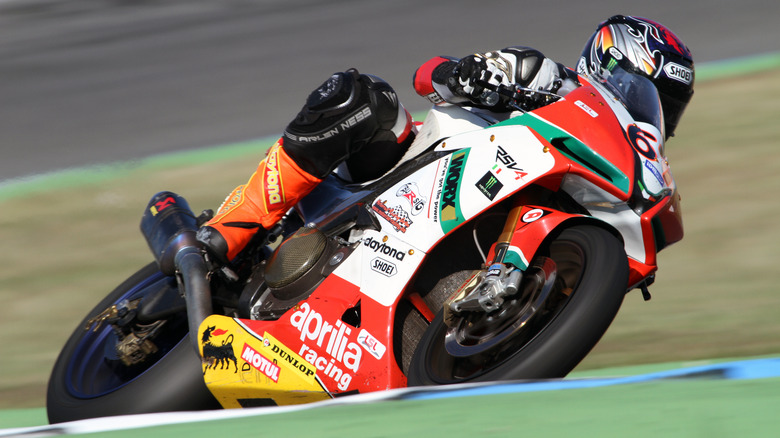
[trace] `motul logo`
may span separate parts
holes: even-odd
[[[279,378],[280,367],[255,350],[249,345],[245,343],[243,352],[241,358],[264,375],[277,383]]]

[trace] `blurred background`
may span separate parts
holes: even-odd
[[[780,14],[780,4],[758,0],[704,0],[692,3],[673,0],[509,1],[323,0],[0,0],[0,181],[43,171],[142,157],[162,152],[216,145],[279,134],[302,105],[307,94],[332,73],[352,67],[385,78],[398,92],[403,102],[412,112],[427,109],[426,101],[412,92],[411,81],[416,67],[435,55],[457,56],[515,45],[528,45],[573,68],[585,42],[599,22],[616,13],[640,15],[661,22],[674,31],[690,47],[697,63],[775,51],[780,37],[776,19]]]
[[[571,67],[598,23],[616,13],[644,16],[667,25],[692,49],[697,66],[714,66],[726,59],[730,67],[778,49],[780,4],[758,0],[645,1],[625,0],[558,1],[284,0],[0,0],[0,327],[4,341],[0,347],[0,408],[44,406],[47,376],[63,343],[87,312],[119,282],[152,259],[138,228],[141,212],[152,193],[169,189],[186,196],[195,211],[216,207],[233,188],[247,180],[268,144],[299,110],[306,96],[332,73],[354,67],[390,81],[409,110],[422,115],[429,105],[411,89],[412,73],[433,55],[457,56],[515,45],[528,45]],[[686,238],[661,254],[659,276],[648,304],[632,293],[604,339],[583,364],[583,368],[775,354],[780,352],[776,256],[778,206],[771,194],[779,188],[776,115],[780,113],[780,70],[776,68],[739,76],[699,81],[693,101],[667,151],[682,193]]]

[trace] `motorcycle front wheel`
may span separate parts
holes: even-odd
[[[620,240],[608,231],[593,225],[579,225],[565,229],[539,252],[526,271],[516,296],[508,298],[499,309],[491,312],[465,312],[444,322],[443,310],[439,312],[422,337],[411,360],[408,376],[408,386],[437,385],[477,381],[557,378],[564,377],[588,354],[608,328],[620,307],[626,291],[629,273],[626,254]],[[466,271],[453,273],[465,282],[471,274]]]
[[[177,288],[176,279],[159,273],[156,264],[152,263],[138,271],[113,291],[91,311],[71,335],[55,363],[49,382],[47,394],[47,413],[50,424],[94,417],[172,411],[212,409],[221,407],[204,384],[200,359],[189,341],[186,313],[182,312],[166,320],[153,341],[157,349],[142,362],[130,365],[123,363],[116,350],[118,334],[112,325],[92,323],[87,330],[88,322],[112,305],[140,299],[163,288]]]

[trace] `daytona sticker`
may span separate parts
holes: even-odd
[[[218,210],[215,216],[223,215],[234,207],[242,202],[243,196],[244,185],[240,185],[228,196]]]

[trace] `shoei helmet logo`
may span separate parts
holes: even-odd
[[[688,85],[693,81],[693,71],[690,69],[681,65],[672,62],[668,62],[663,68],[664,71],[669,78],[670,78]]]
[[[613,46],[609,48],[609,52],[615,60],[619,60],[618,61],[623,59],[623,54],[618,49]]]

